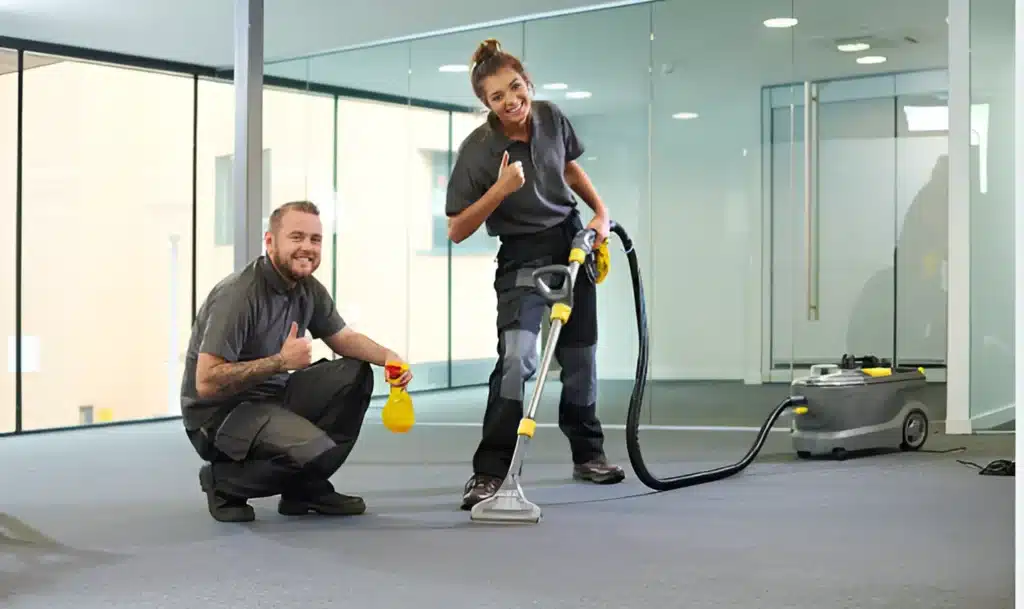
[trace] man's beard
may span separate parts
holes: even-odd
[[[291,282],[299,282],[304,277],[299,277],[293,274],[291,267],[293,256],[285,257],[279,254],[274,259],[275,266],[280,274],[287,280]],[[310,274],[316,270],[316,262],[311,257],[310,262],[311,269]]]

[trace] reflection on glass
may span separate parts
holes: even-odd
[[[897,201],[896,254],[896,357],[900,365],[934,367],[944,365],[946,358],[947,296],[945,279],[948,257],[948,109],[945,91],[930,94],[903,95],[897,98],[896,197]]]
[[[1015,430],[1014,384],[1015,374],[1014,329],[1014,106],[1017,94],[1014,87],[1015,6],[1013,0],[972,0],[971,5],[971,169],[970,232],[971,389],[970,412],[973,430]]]
[[[841,79],[812,84],[810,181],[806,181],[804,88],[780,87],[769,90],[773,117],[772,193],[773,223],[773,363],[776,370],[837,361],[842,354],[872,355],[912,366],[941,366],[945,360],[946,298],[944,284],[948,125],[944,122],[946,79],[944,70],[887,76]],[[779,120],[791,124],[789,132],[778,125]],[[809,183],[811,197],[804,196]]]
[[[191,305],[191,273],[193,80],[188,77],[26,54],[38,65],[24,72],[23,157],[23,423],[26,430],[101,422],[133,420],[179,413],[178,390],[183,365],[176,352],[186,345]]]
[[[15,305],[14,296],[16,252],[15,247],[17,120],[18,59],[15,51],[0,49],[0,226],[0,249],[0,285],[6,297],[0,300],[0,335],[3,339],[5,369],[0,377],[0,434],[15,431],[16,404],[15,399]]]

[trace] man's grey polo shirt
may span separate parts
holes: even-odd
[[[197,396],[195,371],[199,352],[210,353],[231,362],[252,361],[279,353],[294,320],[298,325],[298,336],[310,335],[313,339],[324,339],[345,328],[345,322],[337,311],[330,293],[316,278],[311,275],[290,288],[265,255],[224,279],[213,288],[197,314],[187,352],[181,391],[181,401],[184,423],[187,429],[196,429],[202,426],[226,406],[250,399],[280,394],[289,377],[288,373],[281,373],[256,386],[230,398],[204,400]]]
[[[496,116],[490,113],[486,122],[474,130],[460,145],[447,189],[446,216],[455,216],[480,199],[497,180],[503,153],[509,151],[509,165],[519,160],[523,165],[525,181],[523,186],[504,200],[486,220],[486,229],[490,236],[506,236],[535,233],[561,223],[578,204],[564,176],[566,165],[583,154],[584,149],[570,122],[556,105],[548,101],[536,100],[532,102],[531,136],[529,143],[511,140],[503,132]]]

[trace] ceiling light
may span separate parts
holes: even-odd
[[[467,72],[470,68],[466,65],[456,64],[449,64],[447,65],[443,65],[438,68],[438,72],[451,73]]]
[[[837,50],[844,52],[858,52],[867,50],[871,47],[868,43],[858,42],[856,43],[846,43],[837,45]]]
[[[593,93],[586,91],[571,91],[566,93],[566,98],[571,99],[585,99],[591,97]]]
[[[672,118],[680,120],[688,120],[697,118],[699,115],[693,112],[680,112],[672,115]]]
[[[763,22],[764,26],[770,28],[788,28],[796,26],[798,22],[797,18],[787,17],[775,18],[768,19]]]
[[[855,61],[859,64],[877,64],[884,63],[888,59],[883,56],[864,56],[862,57],[858,57]]]
[[[542,85],[542,88],[550,90],[563,90],[568,88],[568,85],[565,83],[548,83]]]

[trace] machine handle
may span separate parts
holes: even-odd
[[[570,270],[567,266],[555,264],[538,268],[532,272],[533,279],[537,289],[540,293],[549,303],[553,303],[566,300],[570,297],[572,288],[572,278]],[[545,280],[546,277],[563,276],[563,281],[561,287],[556,289],[551,287],[549,282]]]
[[[595,229],[584,229],[577,233],[572,242],[571,249],[577,249],[582,251],[585,256],[590,254],[593,250],[595,244],[597,233]]]

